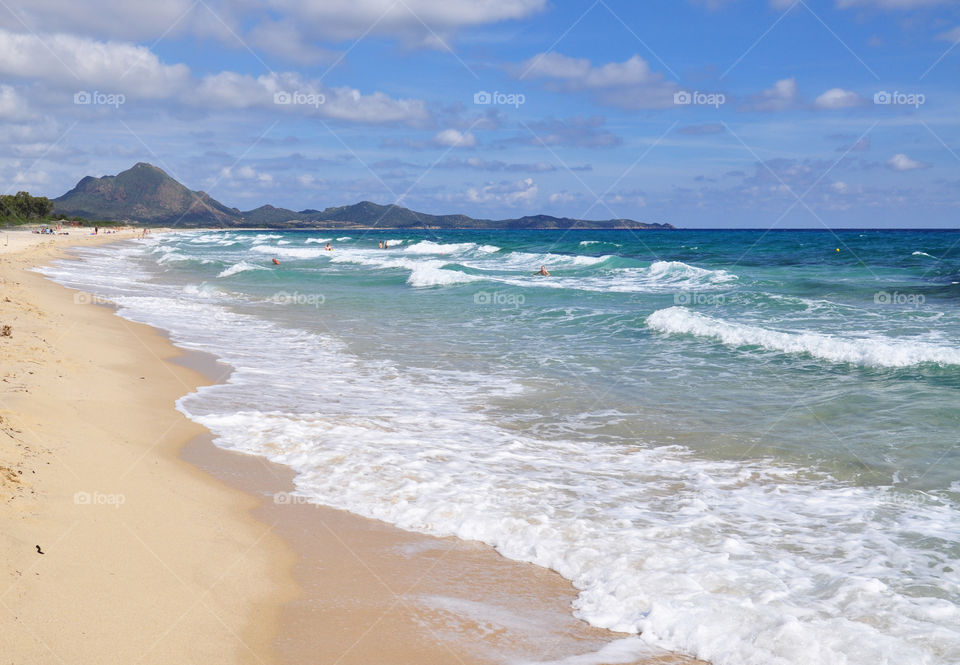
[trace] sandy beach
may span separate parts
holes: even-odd
[[[38,236],[17,230],[0,236],[0,326],[11,326],[0,340],[3,363],[0,391],[0,547],[6,575],[0,589],[0,631],[4,662],[17,663],[478,663],[555,661],[600,663],[624,660],[575,657],[594,653],[627,636],[592,628],[570,614],[575,589],[552,571],[507,560],[482,544],[425,536],[291,498],[292,472],[257,458],[215,448],[206,430],[175,411],[174,400],[201,385],[224,380],[230,371],[211,357],[177,350],[159,330],[126,321],[86,295],[60,287],[28,269],[63,256],[66,247],[131,239],[133,230],[109,235]],[[651,651],[650,663],[691,663],[689,659]]]

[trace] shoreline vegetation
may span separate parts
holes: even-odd
[[[175,411],[174,400],[199,386],[225,380],[229,371],[212,356],[178,350],[161,331],[117,317],[110,304],[51,282],[30,269],[68,255],[66,249],[135,238],[138,228],[105,235],[44,236],[14,229],[0,245],[0,278],[5,296],[0,305],[0,349],[6,359],[0,389],[0,552],[8,565],[0,612],[5,655],[13,662],[47,663],[134,662],[274,663],[337,662],[341,664],[459,662],[464,665],[513,661],[544,662],[600,652],[621,663],[623,638],[635,649],[639,640],[591,627],[573,617],[569,607],[576,594],[570,583],[551,571],[505,559],[482,543],[427,536],[303,501],[292,493],[292,472],[258,457],[216,449],[207,431]],[[650,650],[643,663],[663,665],[698,662],[682,656]],[[609,662],[589,654],[590,663]]]

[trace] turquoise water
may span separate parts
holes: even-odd
[[[117,301],[124,316],[163,327],[183,346],[214,351],[237,369],[228,383],[182,398],[180,408],[213,430],[221,446],[266,456],[295,468],[300,496],[417,530],[484,540],[507,556],[551,567],[572,580],[581,592],[573,612],[597,626],[640,634],[645,641],[724,663],[960,663],[960,448],[960,247],[960,232],[823,231],[313,232],[200,232],[166,235],[115,250],[84,250],[82,262],[63,262],[47,274]],[[531,276],[544,264],[551,276]]]

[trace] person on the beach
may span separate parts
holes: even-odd
[[[550,273],[546,270],[545,266],[542,265],[539,271],[534,273],[533,272],[533,276],[550,276]]]

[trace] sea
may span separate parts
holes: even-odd
[[[233,369],[227,380],[181,397],[177,408],[214,432],[216,446],[268,458],[294,469],[297,499],[339,508],[415,531],[485,542],[506,557],[550,568],[571,581],[578,593],[570,612],[595,626],[633,635],[624,644],[652,645],[693,655],[719,665],[948,665],[960,662],[960,231],[802,230],[552,231],[312,231],[179,231],[107,247],[82,249],[40,272],[92,296],[76,295],[79,304],[109,299],[124,318],[161,327],[180,347],[214,353]]]

